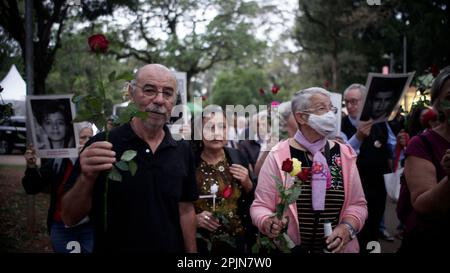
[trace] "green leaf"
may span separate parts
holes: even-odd
[[[130,72],[124,72],[120,74],[114,79],[117,80],[121,80],[130,81],[134,79],[134,75]]]
[[[278,218],[281,218],[284,212],[285,206],[283,203],[279,203],[278,205],[277,203],[276,210],[276,214]]]
[[[115,166],[119,169],[123,171],[128,171],[129,169],[127,162],[123,161],[120,161],[116,163]]]
[[[300,195],[301,191],[301,187],[299,186],[293,186],[291,192],[287,198],[286,200],[288,204],[291,204],[297,200],[299,195]]]
[[[135,161],[133,160],[132,160],[128,162],[129,166],[129,169],[132,176],[134,176],[137,170],[137,165]]]
[[[116,167],[112,166],[114,167],[109,171],[108,176],[108,178],[114,181],[116,181],[121,182],[122,180],[122,176],[119,171],[118,171]]]
[[[108,76],[108,78],[109,82],[111,82],[115,81],[116,71],[112,71]]]
[[[76,115],[75,120],[74,118],[73,122],[78,122],[87,121],[94,122],[95,118],[95,114],[94,114],[91,112],[84,110],[79,110]]]
[[[90,96],[87,100],[89,110],[93,112],[98,114],[103,112],[103,100],[98,97],[94,96]]]
[[[118,118],[118,122],[119,124],[123,124],[128,122],[130,121],[132,117],[138,117],[144,119],[147,117],[148,113],[146,112],[140,111],[136,104],[132,103],[129,103],[127,107],[121,111]]]
[[[260,253],[259,252],[260,248],[259,248],[258,244],[254,244],[251,249],[251,253],[254,254]]]
[[[136,156],[137,152],[133,150],[128,150],[124,152],[121,157],[121,160],[126,161],[130,161]]]

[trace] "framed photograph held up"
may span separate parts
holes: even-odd
[[[44,95],[42,96],[27,96],[27,102],[26,100],[28,121],[31,123],[31,130],[33,143],[38,157],[45,158],[61,158],[78,157],[79,150],[78,147],[79,140],[78,133],[74,128],[72,121],[75,116],[75,107],[71,100],[73,95]]]
[[[363,107],[358,119],[364,121],[372,119],[374,124],[385,121],[398,106],[401,99],[410,85],[414,75],[414,71],[410,73],[400,74],[389,74],[369,73],[366,86],[367,93],[363,94],[362,103]]]

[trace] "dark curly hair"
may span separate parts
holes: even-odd
[[[38,111],[34,111],[38,123],[42,126],[46,117],[51,114],[55,113],[59,113],[63,116],[66,126],[66,132],[64,142],[64,147],[73,148],[68,146],[71,141],[74,134],[73,127],[71,125],[72,119],[71,115],[70,102],[66,99],[59,99],[55,100],[41,100],[44,102],[36,101],[34,102],[39,104],[37,106]]]

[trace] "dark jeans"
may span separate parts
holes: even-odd
[[[78,226],[69,228],[65,228],[64,224],[60,222],[53,222],[51,227],[51,231],[50,236],[53,248],[56,253],[72,253],[70,252],[79,253],[91,253],[93,249],[93,229],[90,223],[83,224]]]

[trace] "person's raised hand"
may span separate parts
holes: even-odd
[[[373,124],[373,120],[371,119],[367,121],[360,121],[357,130],[356,137],[357,137],[359,141],[363,141],[365,138],[369,136]]]
[[[33,144],[29,144],[25,152],[24,157],[26,161],[27,168],[35,168],[37,167],[36,162],[37,162],[36,153]]]
[[[103,171],[107,171],[111,169],[114,163],[116,162],[115,153],[112,149],[112,143],[105,141],[95,142],[90,145],[83,150],[80,155],[80,163],[82,175],[83,175],[88,179],[92,181],[96,179],[99,174]]]

